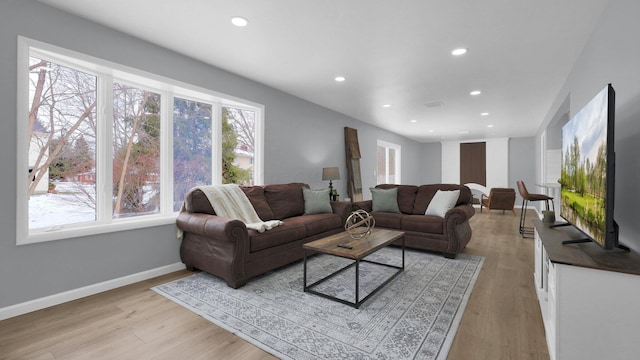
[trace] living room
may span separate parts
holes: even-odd
[[[21,36],[206,88],[232,96],[265,105],[264,153],[264,183],[306,182],[313,188],[327,187],[321,178],[321,168],[337,165],[346,176],[343,130],[344,126],[358,129],[360,149],[375,149],[378,139],[400,145],[402,149],[402,184],[426,184],[443,182],[442,165],[452,159],[443,159],[442,140],[419,142],[264,85],[51,7],[35,0],[19,1],[3,1],[0,5],[1,43],[4,50],[0,56],[2,97],[0,103],[6,118],[0,124],[0,164],[7,170],[0,174],[1,183],[6,184],[0,194],[4,206],[0,218],[4,235],[0,240],[0,320],[180,269],[181,264],[174,223],[95,235],[90,235],[33,244],[17,245],[16,153],[17,83],[17,37]],[[576,58],[552,103],[542,105],[546,114],[537,131],[528,136],[509,138],[508,143],[507,186],[514,187],[517,179],[533,185],[540,180],[544,152],[542,139],[551,136],[550,132],[566,114],[575,112],[609,82],[616,88],[616,219],[620,226],[620,241],[640,252],[640,231],[634,206],[640,199],[636,186],[640,179],[636,155],[640,150],[640,68],[640,50],[630,46],[640,29],[634,16],[640,12],[640,5],[631,0],[592,1],[597,6],[606,5],[583,49]],[[364,156],[361,162],[364,190],[375,185],[375,159]],[[346,180],[335,182],[342,197],[346,197]]]

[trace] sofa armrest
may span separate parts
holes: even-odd
[[[446,212],[444,219],[445,224],[451,222],[457,224],[465,222],[469,220],[475,213],[475,209],[471,205],[465,204],[461,204],[463,205],[458,205],[451,209]]]
[[[338,214],[342,220],[343,225],[344,224],[351,213],[352,211],[352,207],[350,202],[340,201],[332,201],[331,203],[332,211],[334,214]]]
[[[244,223],[235,219],[231,219],[215,215],[211,215],[202,213],[197,213],[181,212],[176,219],[176,224],[182,231],[196,234],[220,241],[236,241],[233,239],[243,238],[248,239],[248,232]]]
[[[182,212],[177,217],[176,224],[184,233],[180,248],[180,256],[183,263],[190,269],[196,268],[217,276],[223,279],[231,288],[238,288],[246,284],[248,278],[245,269],[245,262],[249,249],[249,238],[247,229],[244,223],[238,220],[209,214]]]
[[[359,201],[355,202],[352,204],[352,208],[354,211],[358,209],[360,209],[364,210],[368,212],[372,212],[372,200],[366,200],[362,201]]]
[[[469,219],[475,214],[475,210],[470,204],[466,204],[462,205],[459,205],[451,209],[445,214],[443,228],[445,234],[449,240],[446,253],[455,254],[462,250],[470,240],[471,236],[471,229],[469,223]]]

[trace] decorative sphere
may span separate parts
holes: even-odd
[[[364,210],[360,209],[353,212],[347,219],[345,223],[345,230],[350,234],[351,238],[356,239],[361,239],[370,235],[372,230],[375,225],[375,221],[374,217]]]

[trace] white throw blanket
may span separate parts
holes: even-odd
[[[226,184],[222,185],[199,186],[195,188],[202,190],[210,202],[216,214],[220,216],[242,221],[248,229],[253,229],[261,233],[268,230],[283,224],[283,222],[279,220],[262,221],[259,217],[246,195],[237,184]]]

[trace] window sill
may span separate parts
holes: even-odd
[[[108,224],[98,224],[94,223],[86,226],[77,226],[61,227],[56,229],[46,230],[41,230],[30,234],[23,239],[17,238],[17,245],[24,245],[80,237],[130,230],[139,229],[150,227],[175,224],[177,213],[167,216],[161,216],[143,219],[129,219],[115,220]]]

